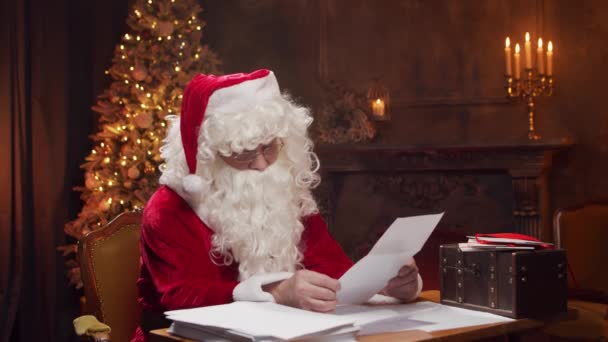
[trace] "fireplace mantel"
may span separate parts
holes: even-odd
[[[415,146],[383,145],[378,144],[360,145],[322,145],[315,148],[321,162],[322,185],[318,194],[323,213],[327,217],[331,228],[335,197],[335,184],[342,175],[350,173],[383,173],[387,172],[420,173],[427,172],[445,174],[458,173],[470,173],[477,174],[503,172],[511,176],[513,195],[513,216],[519,232],[532,235],[544,240],[552,240],[550,197],[550,190],[548,184],[548,177],[554,155],[569,148],[574,144],[564,140],[528,142],[522,144],[460,145],[430,146],[419,145]]]

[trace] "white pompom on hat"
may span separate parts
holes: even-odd
[[[197,155],[200,130],[207,112],[232,112],[245,109],[267,100],[280,96],[280,91],[277,80],[272,71],[265,69],[261,69],[247,74],[241,73],[218,76],[198,74],[189,82],[184,91],[181,110],[180,127],[181,138],[189,173],[182,180],[183,190],[187,193],[196,193],[202,191],[204,184],[204,180],[196,174],[197,162]]]

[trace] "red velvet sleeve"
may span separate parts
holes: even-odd
[[[182,218],[169,208],[156,208],[153,214],[145,213],[142,225],[141,247],[142,261],[149,272],[158,293],[161,305],[167,310],[222,304],[232,302],[232,291],[238,283],[233,277],[226,276],[228,268],[215,265],[210,259],[209,254],[211,233],[206,231],[200,223],[194,225],[190,222],[184,222]]]
[[[333,278],[337,279],[343,275],[353,264],[343,250],[330,234],[328,230],[325,221],[318,213],[307,218],[304,222],[305,228],[302,240],[304,248],[304,253],[303,264],[305,268],[314,271],[325,274]]]

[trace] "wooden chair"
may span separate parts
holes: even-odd
[[[563,322],[547,328],[547,334],[565,341],[569,338],[579,341],[591,340],[595,341],[608,338],[608,231],[608,201],[596,201],[573,207],[557,210],[554,216],[554,234],[557,247],[566,248],[568,261],[576,281],[569,275],[570,300],[569,307],[577,310],[578,316],[576,320]]]
[[[554,217],[554,236],[558,247],[567,249],[568,261],[576,279],[569,278],[569,285],[572,295],[579,298],[597,302],[608,302],[608,272],[598,272],[599,269],[605,269],[608,258],[608,201],[603,202],[598,201],[583,205],[557,210]]]
[[[141,213],[137,212],[122,213],[104,227],[89,233],[78,242],[78,252],[83,283],[86,300],[85,310],[107,325],[111,327],[111,340],[116,341],[129,341],[140,322],[141,311],[137,301],[138,292],[136,282],[138,277],[140,252],[139,245]],[[95,341],[109,341],[108,332],[92,334]]]

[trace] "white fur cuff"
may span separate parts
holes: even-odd
[[[278,272],[274,273],[262,273],[256,274],[238,284],[233,291],[233,297],[234,301],[266,301],[275,302],[274,297],[268,292],[263,291],[262,286],[287,279],[294,274],[290,272]]]

